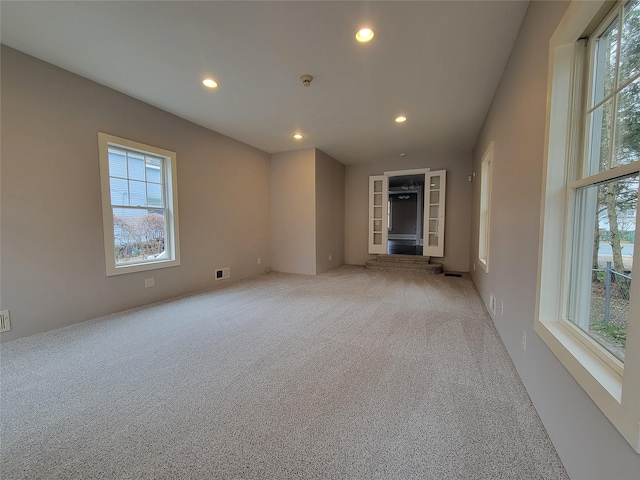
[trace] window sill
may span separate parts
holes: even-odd
[[[131,273],[153,270],[172,267],[181,265],[179,260],[166,260],[162,261],[157,261],[146,263],[124,265],[107,268],[107,276],[114,276]]]
[[[640,453],[640,422],[622,406],[622,378],[606,363],[584,345],[570,332],[557,321],[535,321],[534,330],[605,415],[630,444],[636,452]]]
[[[478,264],[485,273],[488,273],[488,264],[486,260],[487,259],[478,259]]]

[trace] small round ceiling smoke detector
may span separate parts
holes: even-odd
[[[306,87],[310,86],[312,79],[313,81],[313,76],[308,74],[305,74],[300,77],[300,78],[304,86]]]

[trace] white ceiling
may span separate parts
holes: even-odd
[[[181,117],[271,153],[315,147],[346,164],[433,153],[469,152],[473,147],[504,68],[527,7],[527,1],[375,1],[256,1],[58,2],[1,1],[1,42],[7,45],[156,106]],[[364,24],[375,29],[375,38],[368,44],[358,44],[353,35]],[[220,83],[216,90],[205,89],[200,81],[210,75]],[[310,87],[304,87],[299,77],[307,72],[315,77]],[[409,120],[397,125],[393,119],[403,113]],[[290,136],[298,130],[306,136],[299,142]]]

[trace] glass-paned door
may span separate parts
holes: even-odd
[[[385,174],[384,175],[370,176],[369,185],[369,241],[368,250],[370,254],[385,254],[387,249],[388,231],[388,178]]]
[[[440,257],[444,256],[445,204],[446,182],[446,170],[428,172],[425,177],[425,193],[424,197],[425,205],[424,240],[423,255],[427,256]]]

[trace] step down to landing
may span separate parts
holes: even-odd
[[[410,255],[380,254],[371,259],[366,262],[366,268],[376,270],[415,272],[420,272],[430,274],[438,274],[442,273],[442,264],[438,263],[431,263],[429,256]]]

